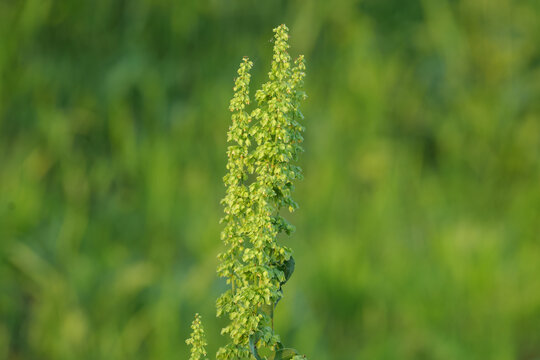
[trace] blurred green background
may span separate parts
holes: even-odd
[[[300,162],[306,179],[297,185],[296,197],[301,209],[289,218],[298,230],[286,243],[295,249],[296,271],[277,310],[276,326],[285,344],[295,347],[313,360],[358,359],[540,359],[540,3],[536,0],[365,0],[263,1],[217,0],[95,1],[1,0],[0,5],[0,360],[127,359],[188,359],[185,341],[194,312],[201,312],[207,332],[210,359],[225,339],[218,334],[225,320],[215,318],[215,300],[226,286],[215,274],[220,240],[226,137],[230,120],[229,105],[236,68],[245,54],[255,62],[252,91],[266,79],[272,48],[272,28],[284,22],[291,28],[291,55],[307,55],[305,152]]]

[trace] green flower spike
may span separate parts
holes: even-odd
[[[207,344],[203,326],[202,327],[201,318],[197,312],[191,326],[193,331],[190,336],[190,338],[186,340],[186,344],[191,345],[191,354],[189,360],[200,360],[202,359],[207,360],[206,356],[207,354],[205,348]]]
[[[225,215],[221,221],[226,224],[221,236],[227,249],[219,257],[218,275],[226,278],[231,287],[217,301],[217,316],[226,314],[230,321],[221,333],[229,336],[230,342],[218,351],[217,359],[262,359],[258,353],[258,349],[264,348],[273,353],[275,359],[289,359],[299,354],[294,350],[284,348],[273,327],[274,309],[283,295],[282,287],[292,274],[295,266],[291,248],[278,244],[277,237],[282,231],[288,235],[295,229],[279,212],[284,207],[292,211],[299,207],[292,197],[294,181],[302,178],[301,169],[294,164],[303,150],[301,146],[303,127],[300,123],[303,117],[298,104],[307,97],[302,90],[305,66],[302,55],[292,64],[288,49],[288,29],[284,24],[275,29],[273,59],[268,81],[254,94],[258,106],[250,112],[246,109],[250,103],[249,85],[252,62],[245,58],[240,65],[230,106],[232,121],[228,134],[228,172],[224,179],[227,191],[223,202]]]

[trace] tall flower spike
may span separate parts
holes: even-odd
[[[249,58],[244,58],[238,70],[238,77],[235,81],[234,96],[230,103],[230,109],[232,113],[232,123],[229,129],[227,140],[232,143],[227,150],[228,161],[227,166],[228,172],[223,181],[227,187],[226,195],[222,202],[225,214],[222,220],[225,224],[221,237],[227,249],[218,256],[220,263],[218,267],[218,275],[227,278],[227,283],[231,284],[231,288],[217,299],[217,315],[227,314],[231,324],[222,330],[222,334],[229,334],[232,342],[218,351],[218,359],[241,359],[250,357],[247,340],[242,340],[242,333],[239,329],[238,319],[242,311],[242,307],[238,300],[237,289],[244,287],[245,281],[242,276],[242,255],[249,236],[248,220],[246,216],[250,213],[251,202],[246,184],[250,168],[249,155],[249,149],[251,142],[248,131],[251,118],[246,109],[250,102],[249,96],[250,70],[253,65]]]
[[[278,234],[283,232],[290,234],[295,228],[280,215],[280,209],[285,206],[292,210],[298,207],[291,195],[294,180],[301,177],[301,169],[293,164],[302,148],[298,145],[302,139],[300,132],[304,129],[296,122],[295,98],[297,90],[293,87],[300,82],[294,80],[291,65],[291,58],[288,52],[288,29],[284,24],[274,30],[275,34],[274,53],[268,80],[256,94],[258,107],[251,115],[258,121],[251,129],[257,144],[253,154],[256,181],[250,185],[250,193],[254,206],[254,216],[251,241],[253,250],[243,256],[252,271],[252,281],[258,286],[251,286],[252,297],[259,299],[258,307],[267,310],[258,312],[261,317],[254,336],[258,341],[257,345],[277,349],[280,345],[280,340],[273,330],[273,311],[282,296],[282,287],[291,275],[294,268],[291,248],[278,244],[277,239]]]
[[[250,70],[253,64],[248,58],[244,58],[238,70],[238,77],[235,82],[234,95],[229,107],[232,113],[232,122],[227,135],[227,140],[233,144],[228,147],[227,155],[228,159],[227,167],[228,172],[223,179],[227,189],[226,195],[222,202],[225,214],[221,221],[225,223],[225,228],[222,233],[222,240],[229,247],[226,252],[217,256],[222,261],[218,272],[220,276],[228,278],[228,282],[234,287],[237,280],[234,276],[235,259],[242,248],[244,233],[242,229],[245,222],[244,216],[246,209],[249,205],[249,197],[247,193],[247,188],[244,184],[248,176],[248,150],[251,143],[248,132],[250,117],[245,108],[249,103],[249,96]]]
[[[201,318],[197,312],[191,326],[193,331],[190,336],[190,338],[186,340],[186,344],[191,345],[191,354],[189,360],[199,360],[203,359],[206,360],[206,355],[207,355],[205,347],[207,346],[204,330],[201,322]]]
[[[305,67],[301,56],[291,67],[291,58],[288,52],[288,29],[284,24],[275,29],[273,57],[268,81],[255,93],[258,107],[248,114],[250,70],[253,65],[246,57],[240,66],[234,89],[235,93],[231,101],[232,123],[228,135],[228,141],[233,143],[228,149],[227,175],[223,178],[228,190],[223,201],[225,215],[222,220],[226,224],[221,236],[227,248],[219,257],[218,273],[232,286],[217,300],[217,314],[227,314],[230,322],[221,332],[230,337],[230,343],[219,349],[217,360],[255,359],[260,360],[258,349],[262,347],[273,350],[275,359],[299,353],[283,346],[278,335],[274,333],[273,318],[274,310],[283,294],[282,288],[292,274],[294,267],[291,248],[278,244],[277,237],[282,231],[289,235],[295,228],[280,215],[280,210],[286,206],[291,212],[298,207],[292,197],[293,181],[302,177],[301,170],[295,163],[302,148],[300,101],[305,98],[302,88]]]

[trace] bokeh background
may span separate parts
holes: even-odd
[[[277,311],[276,326],[285,344],[295,347],[313,360],[358,359],[509,359],[540,360],[540,3],[536,0],[315,0],[309,1],[201,0],[109,1],[0,0],[0,359],[18,360],[127,359],[188,359],[185,341],[194,312],[201,312],[207,332],[210,359],[226,340],[218,334],[225,320],[215,318],[215,300],[226,286],[216,275],[216,255],[222,248],[219,238],[227,130],[230,121],[228,109],[236,69],[243,55],[254,60],[253,91],[264,81],[270,64],[272,29],[283,22],[291,28],[291,55],[305,54],[307,62],[305,125],[304,181],[297,184],[296,197],[301,209],[289,218],[298,230],[286,243],[294,248],[297,267]]]

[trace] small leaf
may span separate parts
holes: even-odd
[[[260,335],[259,333],[255,333],[249,337],[249,346],[250,350],[254,357],[258,360],[262,360],[257,351],[256,345],[260,337]]]
[[[289,360],[299,354],[296,349],[288,348],[280,348],[274,353],[273,357],[270,357],[269,360]]]
[[[261,311],[267,315],[271,317],[272,317],[273,309],[273,305],[269,305],[265,303],[261,306]]]
[[[295,268],[295,261],[293,257],[292,256],[282,264],[279,268],[279,270],[283,271],[285,277],[284,281],[279,284],[281,285],[285,284],[288,280],[289,280],[293,273]]]

